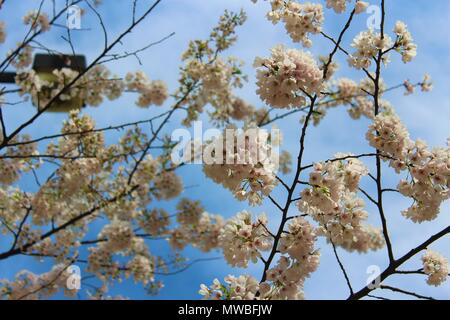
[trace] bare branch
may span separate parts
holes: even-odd
[[[389,290],[395,292],[400,293],[411,296],[421,299],[430,300],[436,300],[432,297],[429,297],[425,296],[412,292],[390,286],[384,285],[380,285],[380,289]]]

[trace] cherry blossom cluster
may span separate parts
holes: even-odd
[[[431,91],[433,87],[433,83],[430,75],[429,74],[425,74],[423,79],[421,83],[420,84],[422,92],[427,92]]]
[[[229,114],[229,116],[233,119],[237,120],[241,120],[250,119],[250,118],[255,112],[255,107],[250,104],[244,100],[238,97],[234,97],[233,101],[232,102],[232,109]]]
[[[49,154],[72,155],[87,155],[92,156],[97,154],[104,149],[104,134],[101,132],[92,132],[95,128],[95,122],[88,114],[83,114],[77,110],[74,110],[69,113],[68,119],[63,121],[61,133],[66,136],[59,138],[57,144],[50,143],[47,147]],[[83,148],[83,153],[77,147],[81,144]]]
[[[188,126],[192,121],[197,120],[198,114],[203,111],[204,107],[209,104],[215,109],[210,113],[210,117],[215,121],[222,122],[229,118],[232,114],[242,119],[252,108],[243,104],[241,99],[236,98],[232,93],[233,88],[238,88],[242,86],[241,67],[241,63],[234,58],[224,59],[218,57],[208,62],[203,62],[196,59],[188,61],[184,71],[183,77],[188,78],[195,82],[200,84],[198,91],[194,96],[187,100],[185,104],[189,104],[188,117],[185,122]],[[240,107],[244,107],[242,115],[238,114],[241,112]]]
[[[326,68],[327,71],[324,78],[326,80],[330,80],[335,74],[339,68],[339,64],[333,60],[329,63],[329,56],[319,55],[318,60],[319,65],[319,69],[324,73]]]
[[[369,68],[372,63],[373,59],[378,53],[381,50],[386,51],[392,47],[393,45],[392,39],[386,34],[382,39],[381,34],[372,30],[367,30],[360,33],[355,37],[351,45],[351,46],[357,50],[349,56],[348,61],[349,65],[354,67],[357,69]],[[383,57],[385,64],[388,60],[388,55],[384,55]]]
[[[20,94],[23,95],[27,94],[31,95],[33,101],[35,102],[40,101],[40,93],[43,87],[47,87],[49,84],[48,82],[41,79],[33,69],[28,71],[24,71],[17,74],[16,79],[16,84],[20,87],[21,91]],[[46,99],[49,101],[49,98]]]
[[[183,184],[181,179],[175,172],[171,171],[163,171],[154,178],[155,196],[159,199],[164,199],[168,200],[177,197],[182,192],[183,188]]]
[[[100,160],[93,158],[82,158],[71,161],[64,161],[63,165],[59,168],[55,172],[59,179],[58,182],[58,187],[61,192],[61,196],[69,196],[74,194],[80,190],[80,189],[89,184],[89,178],[93,175],[98,174],[101,170]]]
[[[305,279],[318,268],[320,253],[314,249],[316,237],[313,227],[303,218],[296,218],[290,222],[288,230],[280,241],[279,248],[280,252],[288,254],[288,256],[281,256],[276,266],[266,271],[266,281],[259,284],[253,277],[245,276],[226,278],[227,285],[222,285],[216,278],[210,288],[202,284],[199,292],[206,299],[257,299],[270,300],[303,299],[303,284]],[[227,261],[234,266],[246,266],[249,259],[256,261],[260,254],[259,250],[268,250],[271,246],[271,240],[266,228],[260,228],[262,223],[267,223],[259,218],[257,222],[251,224],[251,217],[249,213],[244,211],[227,223],[220,238],[225,243],[224,254]],[[260,248],[260,241],[266,242],[267,246]],[[257,238],[262,234],[263,238]]]
[[[203,299],[222,300],[253,300],[258,298],[257,295],[259,288],[259,284],[256,279],[249,275],[242,275],[238,277],[230,275],[224,278],[225,284],[222,284],[218,279],[214,279],[213,284],[209,287],[201,283],[199,294],[203,296]]]
[[[416,86],[420,86],[421,91],[424,92],[430,92],[433,88],[433,83],[430,75],[429,74],[425,74],[423,79],[421,83],[415,84],[411,83],[408,79],[404,81],[404,83],[403,84],[406,90],[405,95],[410,95],[414,93],[415,91]]]
[[[32,10],[23,17],[23,21],[25,25],[30,25],[31,28],[39,31],[44,32],[48,31],[50,28],[50,23],[48,17],[48,16],[45,12],[41,12],[37,10]]]
[[[145,175],[136,178],[139,180],[134,180],[138,170],[132,177],[131,182],[140,181],[142,183],[134,186],[135,191],[131,192],[132,199],[125,199],[112,203],[105,208],[106,213],[110,216],[120,215],[132,219],[136,218],[136,209],[142,215],[142,208],[151,203],[154,198],[161,200],[169,200],[178,196],[181,192],[183,188],[182,181],[179,176],[172,171],[168,171],[163,168],[159,168],[156,176],[151,180],[143,180]],[[108,190],[116,190],[120,195],[125,190],[130,189],[133,185],[129,183],[130,177],[123,167],[117,171],[115,180],[106,180],[104,184]],[[136,164],[132,164],[127,172],[134,170]],[[158,161],[158,167],[160,167],[159,160]]]
[[[183,225],[188,225],[197,223],[200,219],[202,214],[205,210],[199,201],[193,201],[186,198],[180,200],[177,206],[178,213],[177,214],[177,222]]]
[[[165,83],[159,80],[150,81],[144,73],[139,71],[134,74],[128,73],[124,81],[120,80],[117,76],[113,76],[109,70],[103,65],[96,65],[80,77],[78,72],[69,68],[55,69],[52,73],[53,78],[44,80],[39,74],[33,70],[23,71],[16,76],[16,82],[21,89],[20,95],[31,95],[32,102],[36,105],[39,103],[39,108],[45,107],[57,94],[60,101],[66,101],[77,98],[92,106],[97,106],[101,104],[106,96],[110,100],[114,100],[120,97],[125,89],[140,94],[136,104],[141,107],[147,107],[152,104],[159,106],[163,104],[168,97],[167,87]],[[76,79],[78,80],[69,89],[65,88],[74,81]]]
[[[39,155],[36,143],[27,143],[25,144],[21,144],[17,146],[7,148],[5,153],[3,154],[4,158],[0,158],[0,185],[10,185],[17,181],[20,178],[21,174],[29,171],[34,168],[38,167],[40,163],[33,160],[33,156]],[[17,143],[30,141],[31,137],[25,134],[16,136],[11,143]]]
[[[408,155],[406,162],[396,162],[397,168],[405,165],[411,176],[410,181],[405,180],[401,180],[398,185],[398,189],[403,195],[414,199],[414,203],[406,210],[401,213],[415,222],[430,221],[435,219],[439,213],[442,202],[450,198],[449,178],[450,169],[448,164],[450,159],[450,148],[435,148],[430,151],[427,150],[425,145],[422,141],[418,140],[413,148]]]
[[[0,298],[12,300],[31,300],[44,299],[50,297],[62,289],[67,297],[74,297],[78,290],[70,290],[67,285],[69,278],[72,274],[68,270],[68,265],[61,264],[57,264],[49,272],[38,275],[25,270],[18,273],[13,281],[4,280],[0,280]]]
[[[281,152],[279,158],[279,164],[280,172],[284,173],[282,174],[287,174],[291,172],[292,170],[292,158],[291,154],[287,151],[286,152],[285,150]]]
[[[255,109],[253,114],[251,114],[248,120],[248,126],[260,126],[271,119],[270,112],[269,108],[264,107],[259,108]]]
[[[331,8],[337,13],[342,13],[346,10],[347,6],[347,2],[351,2],[351,0],[327,0],[326,6],[328,7],[326,8]]]
[[[111,225],[106,225],[101,234],[106,241],[99,242],[98,246],[89,248],[88,265],[87,271],[93,273],[103,282],[103,286],[107,286],[109,279],[120,279],[121,273],[127,278],[133,277],[135,282],[139,282],[145,285],[154,281],[155,258],[149,254],[149,250],[144,241],[144,239],[133,236],[129,226],[126,222],[121,222],[113,221]],[[113,260],[113,256],[116,252],[129,257],[125,265],[122,266]],[[114,240],[115,235],[114,230],[119,232],[120,240]]]
[[[356,82],[350,79],[346,78],[341,78],[336,81],[336,86],[338,94],[337,100],[341,100],[341,104],[349,103],[353,98],[359,94],[361,94],[360,88]]]
[[[308,260],[309,260],[314,251],[314,244],[316,240],[316,235],[313,226],[306,220],[302,218],[295,218],[289,222],[287,233],[283,234],[280,241],[279,246],[279,252],[287,254],[292,258],[300,261],[303,267],[308,264]]]
[[[88,266],[87,271],[93,273],[103,282],[103,287],[107,287],[109,281],[113,279],[120,279],[121,273],[126,278],[133,277],[134,281],[147,285],[154,282],[154,274],[156,267],[156,258],[151,255],[147,246],[143,238],[135,234],[132,222],[129,217],[120,214],[120,212],[114,212],[115,216],[113,216],[108,224],[104,226],[102,230],[98,235],[97,247],[89,247]],[[116,254],[127,257],[127,261],[121,264],[113,259]],[[146,216],[137,210],[134,215],[138,215],[138,221],[143,221]],[[146,224],[140,224],[145,230],[148,225],[148,220]],[[119,216],[128,219],[124,220],[120,219]]]
[[[221,17],[218,24],[213,30],[207,40],[201,40],[191,41],[188,48],[182,57],[185,64],[181,69],[180,87],[175,96],[184,98],[183,104],[187,112],[187,117],[182,121],[184,125],[188,126],[198,119],[199,114],[203,112],[205,106],[210,105],[213,110],[208,113],[213,122],[219,125],[227,122],[230,117],[241,121],[253,111],[253,107],[246,104],[232,93],[233,89],[241,87],[246,78],[241,69],[243,63],[234,57],[223,58],[221,53],[236,42],[235,29],[246,21],[246,14],[242,11],[236,14],[227,11]]]
[[[413,41],[411,34],[407,29],[407,27],[405,23],[401,21],[397,21],[394,28],[394,33],[398,36],[395,45],[396,49],[402,56],[402,60],[404,63],[411,62],[413,58],[417,55],[417,45]]]
[[[197,248],[203,252],[208,252],[219,247],[220,246],[219,237],[222,229],[225,223],[221,215],[214,215],[210,214],[205,211],[198,215],[196,214],[197,218],[194,220],[179,218],[190,214],[184,209],[187,209],[178,207],[180,211],[176,214],[180,225],[169,232],[169,242],[172,248],[178,250],[182,250],[189,244]],[[194,209],[198,213],[200,208],[198,207]],[[193,203],[191,204],[194,206],[197,204]],[[192,209],[188,209],[189,212]]]
[[[219,215],[214,215],[207,213],[199,201],[194,201],[186,198],[182,198],[177,205],[176,219],[179,225],[175,228],[169,229],[170,223],[170,217],[164,209],[154,209],[149,212],[145,212],[141,218],[139,223],[141,228],[153,236],[165,236],[171,247],[176,250],[183,250],[187,245],[191,245],[204,252],[206,252],[219,247],[219,242],[218,238],[220,234],[221,230],[224,225],[224,219]]]
[[[124,251],[130,247],[133,239],[134,235],[131,224],[127,221],[124,221],[116,219],[116,220],[111,221],[111,223],[105,226],[99,234],[98,237],[99,239],[103,239],[107,240],[99,244],[99,246],[106,251],[114,253]]]
[[[331,8],[337,13],[342,13],[346,11],[347,7],[347,2],[351,2],[351,0],[327,0],[326,4],[327,8]],[[355,6],[355,14],[359,14],[365,11],[367,8],[369,4],[368,3],[363,1],[357,0]]]
[[[307,3],[302,4],[291,0],[286,1],[280,0],[272,0],[271,3],[272,10],[267,15],[268,19],[275,24],[281,21],[285,24],[286,31],[294,42],[301,42],[306,47],[311,47],[312,42],[309,38],[309,34],[317,34],[321,32],[324,18],[322,5],[319,4]]]
[[[416,56],[417,46],[413,41],[413,39],[404,22],[397,21],[393,30],[396,37],[395,43],[389,35],[384,34],[383,36],[379,33],[372,30],[363,31],[356,36],[353,41],[351,46],[357,50],[349,56],[348,61],[350,65],[358,69],[368,68],[379,52],[383,52],[382,61],[385,65],[390,61],[389,58],[388,52],[394,49],[396,51],[402,56],[402,61],[405,63],[410,62]]]
[[[423,271],[428,277],[427,282],[429,285],[438,286],[445,282],[447,280],[449,269],[448,260],[443,256],[439,253],[431,250],[427,250],[421,259],[423,264]]]
[[[395,113],[381,113],[374,118],[374,122],[369,127],[366,137],[372,147],[382,151],[387,155],[392,157],[391,164],[397,170],[403,169],[405,165],[401,160],[406,158],[408,151],[413,148],[414,142],[410,139],[408,130],[407,129]]]
[[[288,230],[283,234],[278,247],[280,252],[288,256],[281,256],[276,266],[266,271],[266,281],[260,284],[260,290],[261,298],[270,300],[299,299],[304,299],[303,286],[305,280],[310,274],[316,270],[319,264],[320,253],[314,249],[316,238],[315,230],[311,224],[302,218],[295,218],[288,224]]]
[[[226,222],[219,237],[219,243],[221,243],[225,259],[230,265],[240,267],[247,267],[249,262],[250,261],[256,263],[261,256],[261,251],[266,251],[271,248],[273,239],[267,230],[267,226],[268,222],[265,214],[261,214],[253,223],[251,214],[247,211],[241,211],[233,218]]]
[[[33,58],[32,56],[33,52],[33,48],[29,45],[28,44],[22,45],[21,43],[17,43],[17,48],[8,52],[7,57],[11,56],[12,58],[10,61],[11,65],[13,66],[17,69],[21,70],[27,67],[32,64]],[[17,54],[16,55],[12,54],[17,50],[18,50]]]
[[[23,69],[29,66],[32,62],[32,55],[33,51],[32,46],[26,43],[18,43],[17,48],[8,52],[7,56],[9,57],[11,65],[18,69]],[[46,13],[38,10],[32,10],[23,17],[23,21],[25,25],[30,25],[30,29],[37,33],[38,32],[45,32],[50,30],[50,22]],[[5,26],[4,22],[0,22],[0,43],[4,42],[6,35],[5,30]]]
[[[33,213],[33,222],[38,225],[44,225],[50,221],[63,222],[84,210],[88,210],[91,201],[95,200],[92,193],[105,179],[99,177],[103,164],[101,156],[105,147],[102,132],[90,132],[95,128],[95,124],[90,117],[86,115],[81,116],[73,110],[70,115],[68,120],[63,123],[62,133],[68,135],[58,139],[56,143],[49,143],[47,147],[47,154],[63,157],[59,166],[50,179],[48,179],[34,195],[32,199]]]
[[[154,259],[146,255],[135,255],[126,265],[125,277],[128,278],[133,277],[135,283],[141,283],[146,285],[150,282],[154,282]]]
[[[114,100],[118,98],[122,95],[125,86],[123,82],[119,79],[117,75],[112,75],[109,69],[103,65],[96,65],[83,75],[71,89],[74,88],[79,90],[80,96],[85,103],[92,106],[99,106],[104,101],[104,97],[106,97],[110,100]]]
[[[151,210],[144,210],[138,219],[138,223],[140,228],[150,235],[155,237],[168,234],[168,228],[170,225],[170,221],[169,214],[163,209],[153,209]]]
[[[401,211],[404,216],[416,222],[430,221],[436,218],[440,210],[441,203],[450,197],[449,180],[450,169],[449,165],[450,157],[450,150],[448,145],[447,148],[434,148],[430,151],[422,140],[412,141],[406,128],[395,113],[382,113],[377,116],[366,135],[370,145],[383,152],[384,157],[396,171],[398,173],[402,171],[407,171],[410,176],[410,180],[401,180],[398,185],[399,192],[405,196],[412,198],[414,202],[408,209]]]
[[[340,246],[349,251],[367,252],[369,250],[376,250],[384,246],[384,241],[380,230],[363,224],[369,215],[364,209],[364,201],[357,197],[357,193],[361,177],[366,176],[369,172],[362,162],[357,159],[349,159],[347,160],[331,161],[323,163],[316,163],[309,177],[309,184],[313,187],[304,189],[301,193],[301,199],[298,203],[299,210],[313,217],[314,220],[320,223],[319,234],[324,236],[333,243]],[[347,155],[342,154],[337,154],[335,158],[338,159]]]
[[[304,297],[303,289],[304,281],[308,274],[316,269],[319,263],[319,253],[314,253],[308,258],[306,266],[302,265],[303,262],[283,256],[281,256],[276,266],[267,271],[267,280],[260,284],[260,290],[261,298],[267,300],[296,300],[303,299]]]
[[[329,98],[325,98],[317,108],[317,112],[314,116],[314,124],[317,125],[326,115],[327,109],[341,105],[350,107],[347,110],[351,118],[357,120],[363,116],[369,119],[374,119],[375,110],[373,98],[369,95],[374,93],[373,81],[368,78],[361,80],[359,84],[352,80],[347,78],[340,78],[335,80],[330,81],[327,85],[330,91]],[[389,112],[394,109],[389,102],[381,98],[386,87],[382,79],[380,77],[379,88],[379,96],[378,103],[380,112]]]
[[[257,69],[257,92],[263,101],[275,108],[282,108],[299,107],[305,105],[306,101],[305,94],[310,95],[319,94],[322,87],[322,79],[323,73],[319,68],[317,63],[310,53],[293,49],[286,49],[284,46],[280,45],[272,49],[270,58],[256,58],[254,65]]]
[[[62,211],[64,204],[57,205],[53,205],[53,203],[57,203],[59,197],[56,191],[57,187],[50,183],[46,183],[34,196],[32,202],[34,215],[33,216],[33,222],[39,225],[43,225],[49,221],[59,213],[61,220],[68,215],[68,210],[66,209]],[[49,192],[54,191],[51,193]]]
[[[54,239],[48,238],[38,242],[38,237],[43,235],[38,231],[31,229],[30,225],[24,225],[25,232],[19,237],[19,244],[22,245],[30,241],[36,241],[37,243],[30,248],[27,252],[35,255],[39,258],[39,255],[46,256],[50,256],[54,257],[56,262],[60,263],[64,263],[68,256],[72,256],[77,254],[78,250],[81,245],[79,240],[85,236],[85,232],[78,230],[64,230],[57,234]]]
[[[133,182],[141,187],[145,186],[149,182],[153,180],[154,180],[157,175],[158,167],[158,161],[151,156],[152,155],[147,155],[142,161],[138,167],[134,176],[133,177]]]
[[[0,188],[0,203],[2,203],[2,206],[0,206],[0,214],[3,218],[3,222],[0,226],[0,233],[6,233],[8,225],[13,225],[15,221],[16,221],[26,215],[27,210],[30,206],[30,202],[29,195],[17,188],[9,186]]]
[[[166,84],[162,80],[157,80],[151,81],[144,72],[139,71],[135,73],[128,73],[125,78],[126,86],[129,91],[137,92],[140,94],[136,104],[137,105],[144,108],[149,106],[153,104],[159,106],[163,104],[168,97],[168,93]]]
[[[203,167],[204,174],[215,182],[220,184],[232,191],[236,198],[242,201],[247,199],[251,205],[257,205],[261,203],[264,196],[269,195],[277,183],[275,173],[278,156],[271,146],[269,133],[265,130],[257,128],[249,128],[244,131],[233,128],[229,128],[221,135],[215,139],[204,148],[206,155]]]
[[[78,76],[78,72],[69,68],[63,68],[59,70],[55,69],[51,74],[52,80],[49,79],[45,80],[36,72],[32,70],[23,71],[19,73],[16,78],[16,83],[21,89],[20,95],[30,94],[33,102],[36,104],[39,102],[41,108],[43,107],[67,85],[73,81]],[[82,87],[73,85],[69,90],[62,91],[59,98],[62,101],[66,101],[81,95]],[[94,85],[99,85],[92,81],[92,94],[89,95],[100,95],[95,93]],[[89,97],[85,97],[91,102],[94,101]],[[99,104],[102,100],[101,100],[95,104]]]

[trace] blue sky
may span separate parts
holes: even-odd
[[[117,47],[117,51],[137,49],[162,38],[172,32],[177,33],[168,40],[140,54],[142,66],[133,57],[108,66],[120,76],[129,71],[144,70],[151,78],[165,80],[172,91],[176,89],[181,56],[190,39],[205,39],[224,10],[245,10],[249,20],[239,30],[239,41],[225,54],[237,56],[245,61],[244,72],[248,74],[249,82],[236,93],[258,107],[263,105],[255,93],[255,71],[252,66],[255,56],[267,56],[274,45],[282,43],[299,49],[299,44],[293,44],[287,36],[282,25],[274,26],[264,18],[270,6],[261,0],[255,5],[249,0],[163,0],[156,10]],[[386,95],[408,128],[413,139],[422,138],[432,146],[444,146],[449,135],[450,105],[450,37],[448,33],[448,22],[450,18],[450,2],[446,0],[387,0],[387,29],[391,30],[396,20],[402,20],[406,22],[418,46],[418,57],[411,63],[405,66],[396,54],[391,57],[393,61],[384,72],[384,79],[388,86],[398,84],[409,78],[413,82],[420,81],[425,73],[429,73],[435,82],[432,93],[404,96],[402,89]],[[364,137],[369,120],[351,121],[345,109],[341,107],[330,111],[321,124],[308,132],[306,162],[328,159],[337,152],[357,153],[371,151]],[[396,195],[386,195],[386,213],[396,256],[403,254],[412,246],[421,242],[450,223],[449,205],[444,203],[440,217],[432,223],[414,224],[401,216],[400,211],[409,206],[409,201]],[[199,263],[179,275],[161,278],[166,286],[156,298],[175,298],[197,299],[199,283],[211,283],[215,277],[220,279],[229,274],[250,273],[260,278],[262,265],[253,265],[247,270],[230,268],[223,260]],[[183,196],[201,200],[208,212],[221,214],[228,218],[243,209],[249,209],[246,204],[235,201],[231,193],[205,178],[199,166],[192,165],[182,168],[179,172],[183,177],[185,185],[192,186],[184,191]],[[329,246],[324,241],[318,241],[322,256],[319,269],[305,284],[306,299],[345,298],[348,294],[345,282]],[[147,118],[160,113],[164,108],[153,107],[144,110],[134,106],[134,96],[127,95],[119,100],[105,103],[97,108],[88,108],[83,111],[93,116],[99,127]],[[39,0],[21,1],[7,1],[0,13],[0,20],[6,22],[8,35],[6,43],[0,47],[0,57],[27,32],[20,18],[32,7],[37,8]],[[355,288],[365,286],[367,266],[373,265],[386,266],[386,250],[363,255],[339,251]],[[103,42],[101,31],[94,15],[89,14],[82,19],[82,27],[91,30],[74,32],[73,37],[76,50],[92,59],[102,50]],[[112,39],[129,23],[131,9],[128,1],[103,0],[104,5],[99,8]],[[450,281],[438,288],[427,287],[424,276],[398,276],[390,278],[387,283],[439,298],[450,298]],[[0,264],[0,278],[9,278],[23,268],[38,272],[50,270],[50,263],[18,257]],[[293,117],[278,123],[285,136],[282,148],[296,154],[300,127],[298,117]],[[65,115],[48,113],[27,130],[35,136],[58,132]],[[29,117],[34,108],[29,103],[5,108],[7,124],[10,129]],[[121,294],[138,299],[155,298],[147,296],[141,286],[126,281],[113,287],[110,294]],[[325,33],[336,36],[346,19],[346,15],[337,15],[326,9]],[[71,50],[56,31],[53,35],[45,35],[41,40],[48,46],[67,53]],[[365,26],[368,15],[360,14],[342,42],[347,49],[353,37]],[[266,202],[260,207],[250,209],[255,215],[265,211],[275,227],[280,216],[271,203]],[[358,80],[363,78],[363,74],[349,69],[343,56],[338,53],[337,59],[341,66],[338,76],[346,76]],[[311,50],[315,55],[328,54],[332,44],[319,37],[313,37],[314,46]],[[431,247],[450,257],[450,237]],[[395,187],[399,177],[386,168],[390,175],[384,179],[385,187]],[[152,252],[164,252],[168,246],[163,242],[153,242],[149,244]],[[379,225],[380,221],[375,209],[367,202],[371,223]],[[179,113],[167,128],[167,133],[178,127],[183,114]],[[189,248],[184,253],[192,259],[204,257],[198,250]],[[418,256],[405,269],[420,268]],[[273,195],[282,202],[286,197],[279,189]],[[157,204],[172,211],[176,202]],[[25,179],[21,183],[23,188],[32,188],[30,181]],[[149,5],[152,1],[141,0],[140,9]],[[405,298],[385,292],[385,297]],[[109,142],[117,139],[117,135],[108,135]],[[211,252],[208,257],[220,256],[220,252]],[[367,190],[374,191],[370,184],[365,181]],[[290,182],[293,178],[287,175],[286,180]],[[55,0],[61,6],[65,1]],[[0,240],[0,248],[6,245]],[[371,5],[379,2],[370,0]]]

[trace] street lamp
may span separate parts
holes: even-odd
[[[53,73],[54,70],[59,70],[63,68],[68,68],[82,73],[86,68],[86,58],[82,55],[62,55],[40,54],[36,54],[34,58],[32,69],[34,70],[39,78],[56,86],[57,78]],[[84,102],[81,97],[76,97],[64,101],[59,99],[52,104],[46,111],[51,112],[68,112],[72,110],[79,109],[84,106]],[[0,83],[15,83],[15,79],[16,73],[12,72],[0,73]]]

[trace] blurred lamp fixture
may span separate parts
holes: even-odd
[[[36,54],[34,58],[32,69],[36,72],[37,76],[41,79],[57,86],[57,77],[53,73],[54,70],[59,70],[64,68],[68,68],[82,73],[86,68],[86,58],[82,55],[62,55],[40,54]],[[68,112],[72,110],[80,109],[84,106],[84,102],[81,97],[75,97],[69,100],[61,100],[59,99],[52,104],[46,111],[51,112]],[[0,73],[0,83],[15,83],[15,79],[16,73],[10,72]],[[39,100],[48,100],[48,95],[51,93],[45,91],[40,93],[41,97]],[[32,103],[36,106],[35,102]]]

